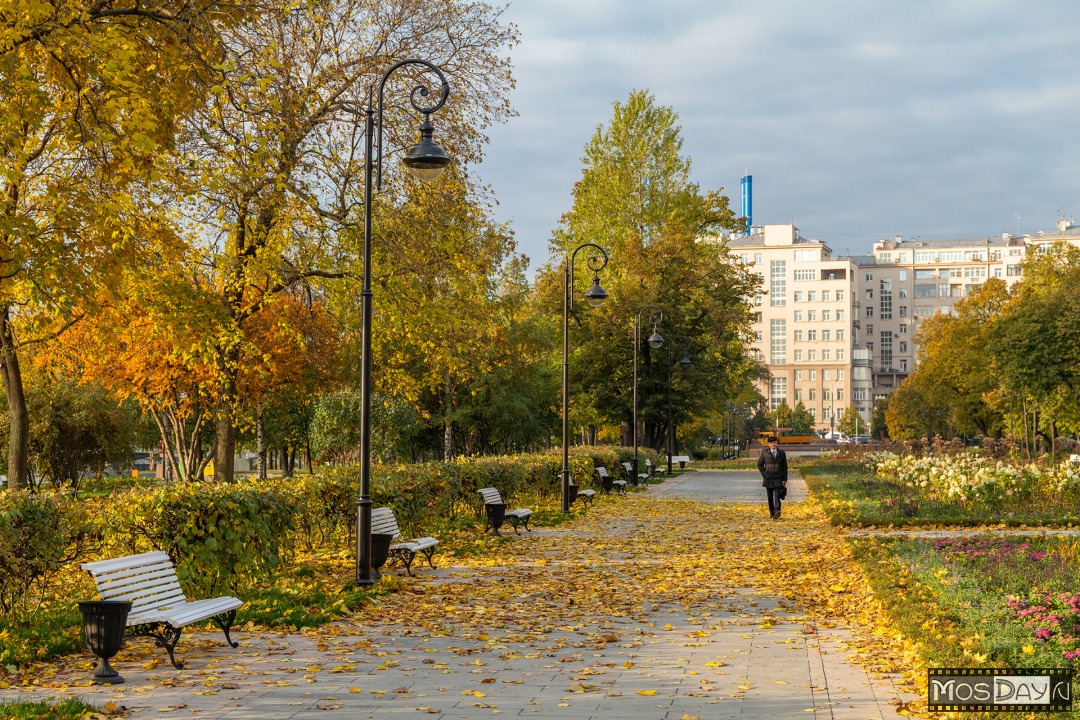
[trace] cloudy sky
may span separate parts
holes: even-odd
[[[724,187],[738,211],[740,176],[754,175],[754,224],[794,223],[805,237],[823,240],[842,254],[867,252],[875,240],[899,235],[927,239],[988,236],[1053,229],[1060,215],[1080,219],[1080,6],[1077,0],[664,0],[512,0],[505,16],[520,28],[521,43],[511,51],[517,83],[511,99],[520,116],[491,130],[486,159],[477,170],[497,198],[496,219],[512,222],[521,251],[530,257],[534,271],[548,260],[548,241],[560,215],[570,209],[572,185],[581,176],[583,150],[599,125],[610,122],[613,101],[625,101],[632,89],[645,89],[679,114],[686,154],[692,159],[694,178],[703,190]]]

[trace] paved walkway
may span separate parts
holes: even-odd
[[[870,672],[850,661],[854,638],[845,628],[815,627],[789,601],[738,587],[706,601],[671,587],[668,598],[602,617],[586,612],[574,618],[575,588],[561,597],[538,591],[532,595],[515,586],[509,596],[492,600],[492,607],[476,606],[480,624],[456,624],[461,607],[441,618],[437,609],[426,627],[396,625],[360,615],[358,623],[342,623],[307,634],[235,632],[242,646],[235,651],[222,645],[216,632],[197,632],[180,643],[186,669],[177,671],[159,661],[114,663],[128,683],[112,687],[65,687],[63,683],[86,680],[88,665],[61,669],[48,688],[0,691],[0,698],[40,699],[76,694],[96,705],[111,701],[128,709],[132,718],[188,717],[239,720],[270,718],[488,718],[494,715],[571,719],[832,718],[843,720],[896,717],[896,706],[916,698],[899,690],[897,676]],[[595,592],[602,594],[621,569],[652,563],[664,578],[665,557],[622,557],[603,538],[650,531],[636,521],[619,522],[617,513],[605,515],[597,509],[588,511],[600,526],[591,528],[595,558],[549,556],[510,567],[482,569],[446,566],[405,581],[418,589],[416,602],[452,603],[460,583],[475,583],[487,594],[507,575],[552,572],[552,566],[585,562],[596,571]],[[615,502],[660,505],[661,498],[686,498],[703,503],[756,503],[766,515],[759,476],[754,471],[701,471],[688,473]],[[511,541],[526,554],[544,538],[570,542],[562,525]],[[805,484],[794,478],[789,486],[789,509],[805,498]],[[496,603],[501,614],[486,626],[482,618]],[[762,520],[760,528],[782,528],[783,521]],[[589,523],[574,530],[580,536]],[[665,598],[664,587],[654,597]]]

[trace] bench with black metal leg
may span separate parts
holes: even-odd
[[[80,566],[92,576],[102,600],[119,601],[130,601],[132,606],[127,618],[125,637],[145,636],[154,638],[157,645],[165,648],[174,667],[181,670],[184,665],[176,660],[174,652],[183,628],[188,625],[210,620],[221,628],[229,645],[234,648],[239,645],[230,638],[230,630],[238,608],[244,604],[242,600],[229,596],[193,601],[187,598],[179,584],[175,569],[167,553],[158,551],[93,562],[84,563]]]
[[[516,534],[520,535],[518,529],[519,525],[523,525],[527,531],[532,531],[528,526],[529,519],[533,511],[529,509],[521,508],[513,510],[507,510],[497,488],[491,487],[477,490],[482,496],[485,506],[487,526],[493,534],[499,535],[498,530],[505,520],[510,522]]]

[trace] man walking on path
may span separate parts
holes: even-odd
[[[762,485],[766,488],[769,512],[772,519],[779,519],[781,514],[781,501],[784,496],[788,479],[788,467],[786,453],[778,447],[778,438],[774,435],[768,439],[768,449],[759,454],[758,467],[763,479]]]

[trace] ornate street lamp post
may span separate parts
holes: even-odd
[[[356,584],[371,585],[377,580],[372,577],[372,558],[370,472],[371,345],[372,313],[371,269],[373,172],[377,164],[378,183],[381,190],[383,103],[384,88],[389,77],[401,67],[417,65],[425,72],[433,72],[442,84],[432,105],[421,104],[420,99],[430,96],[428,88],[418,84],[410,93],[410,105],[423,116],[420,126],[420,142],[410,148],[402,162],[415,176],[424,181],[436,179],[450,162],[449,158],[432,139],[433,127],[430,122],[430,115],[442,107],[449,96],[449,85],[440,68],[425,60],[408,59],[396,63],[385,72],[378,85],[376,102],[370,97],[366,108],[365,141],[364,237],[363,258],[361,385],[360,442],[360,492],[357,504]],[[373,137],[376,151],[373,154]]]
[[[636,315],[634,329],[633,391],[632,431],[634,452],[632,484],[636,485],[639,479],[638,434],[638,354],[640,343],[640,327],[642,314],[647,310],[652,311],[651,318],[653,325],[653,331],[647,341],[652,349],[659,349],[663,343],[663,337],[658,333],[657,326],[663,319],[663,311],[658,307],[651,305],[647,305],[638,310]]]
[[[606,252],[600,246],[590,243],[583,243],[567,256],[564,269],[563,355],[562,382],[562,458],[561,481],[561,508],[563,513],[568,513],[570,509],[570,471],[568,454],[569,440],[568,408],[569,396],[569,315],[573,308],[573,298],[574,268],[577,253],[587,247],[595,249],[599,255],[593,255],[588,258],[588,264],[594,275],[592,286],[585,292],[584,297],[592,307],[599,306],[607,299],[608,293],[600,286],[598,272],[606,266],[608,259]]]

